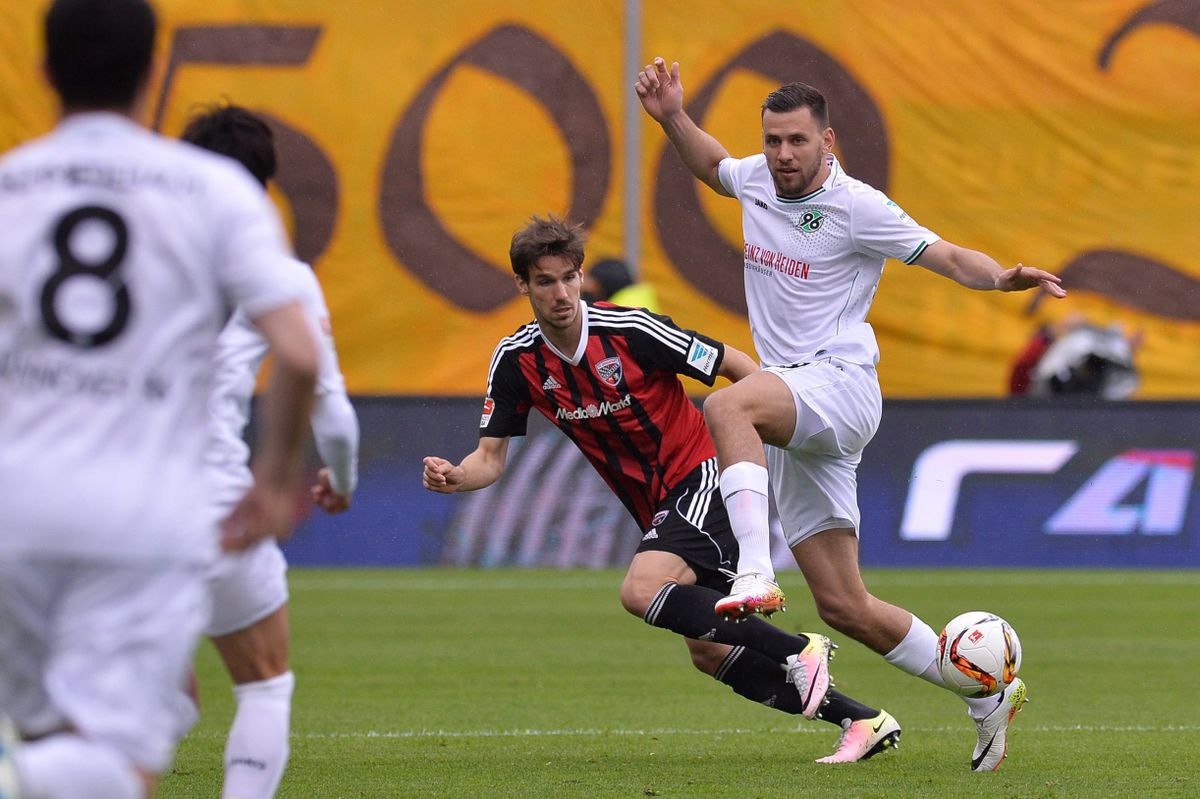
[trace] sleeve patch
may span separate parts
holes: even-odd
[[[495,402],[493,398],[487,397],[484,402],[481,418],[480,427],[481,429],[485,429],[490,422],[495,408]]]
[[[901,221],[904,221],[908,219],[908,215],[895,202],[890,199],[888,199],[885,204],[886,208]]]
[[[693,338],[692,342],[687,354],[687,364],[705,375],[712,375],[718,353],[717,349],[706,344],[697,338]]]

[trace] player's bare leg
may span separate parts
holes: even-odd
[[[913,617],[910,612],[880,600],[867,591],[859,569],[859,542],[852,529],[834,529],[818,533],[796,544],[792,550],[812,593],[819,616],[832,628],[884,655],[894,650],[905,637],[912,625]]]
[[[704,405],[705,418],[713,438],[721,468],[720,487],[733,530],[739,544],[740,555],[730,594],[717,603],[716,610],[723,617],[735,620],[754,613],[770,614],[786,608],[786,598],[776,582],[770,555],[768,488],[769,483],[763,449],[763,441],[784,447],[790,439],[796,424],[795,402],[787,385],[769,373],[756,373],[710,395]]]
[[[821,618],[832,627],[883,655],[888,662],[908,673],[945,688],[937,663],[937,635],[926,623],[908,611],[883,601],[870,594],[863,582],[858,563],[859,544],[853,530],[839,529],[818,533],[793,546],[792,551],[806,578]],[[1027,698],[1024,682],[1017,680],[1000,695],[982,699],[966,698],[969,714],[976,723],[978,739],[971,760],[972,770],[996,770],[1007,749],[1006,729]]]
[[[272,614],[243,630],[212,638],[212,642],[221,656],[232,679],[238,708],[230,732],[225,753],[225,782],[222,795],[228,799],[269,799],[274,796],[286,766],[289,752],[290,708],[294,679],[288,668],[289,646],[289,627],[287,609],[286,604]]]

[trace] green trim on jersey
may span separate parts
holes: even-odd
[[[922,241],[910,256],[906,258],[903,262],[910,265],[914,263],[921,255],[926,250],[929,245],[928,241]]]

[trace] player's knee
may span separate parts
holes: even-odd
[[[713,675],[721,665],[728,652],[728,647],[707,642],[689,640],[687,642],[692,663],[695,668],[704,674]]]
[[[649,607],[650,603],[661,587],[661,584],[656,585],[646,580],[625,578],[620,590],[620,601],[625,610],[639,618],[644,617],[646,611]]]
[[[703,412],[707,423],[711,426],[715,424],[719,425],[721,421],[740,412],[740,401],[736,393],[726,388],[717,390],[704,399],[703,406]]]
[[[265,645],[263,641],[254,641],[256,645],[226,650],[222,652],[230,676],[235,684],[255,683],[278,677],[289,671],[288,643],[284,640],[272,646]]]
[[[844,595],[832,595],[815,598],[818,614],[827,625],[841,633],[857,639],[858,635],[863,631],[866,618],[866,610],[865,603],[852,596]]]

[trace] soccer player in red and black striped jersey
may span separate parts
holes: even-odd
[[[510,437],[525,434],[529,410],[536,408],[573,440],[645,532],[620,589],[623,606],[650,624],[684,635],[694,665],[746,697],[807,718],[820,718],[848,729],[850,721],[874,718],[881,713],[830,689],[823,705],[819,696],[827,689],[828,672],[814,673],[810,652],[830,645],[825,636],[788,633],[761,619],[751,617],[735,624],[715,613],[714,602],[726,593],[739,552],[718,488],[715,450],[702,415],[686,396],[679,374],[713,385],[718,375],[734,382],[758,370],[749,356],[646,310],[581,302],[583,231],[556,218],[534,218],[511,240],[510,259],[519,291],[529,299],[536,319],[500,341],[491,361],[477,449],[456,465],[439,457],[424,458],[423,486],[440,494],[479,489],[494,483],[503,472]]]

